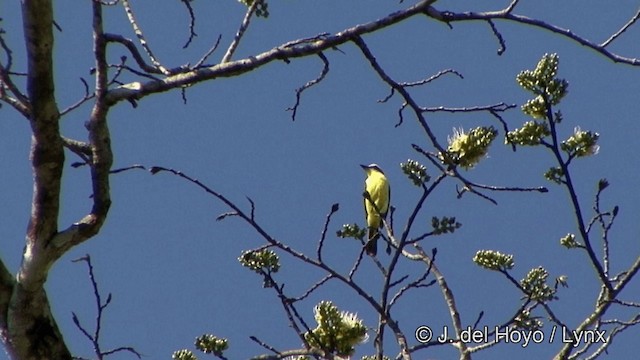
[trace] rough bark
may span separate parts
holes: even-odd
[[[57,234],[61,181],[64,162],[64,151],[59,129],[60,114],[56,103],[53,70],[53,8],[50,0],[23,0],[22,6],[25,42],[28,60],[27,83],[27,93],[30,125],[32,130],[32,140],[30,153],[34,182],[31,214],[26,235],[26,243],[21,266],[14,281],[4,265],[0,268],[0,305],[2,336],[9,357],[16,359],[72,359],[52,314],[44,287],[49,269],[56,258],[55,251],[51,251],[52,241]]]

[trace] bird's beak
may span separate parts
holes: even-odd
[[[361,165],[363,164],[359,165],[365,170],[369,167],[366,165]]]

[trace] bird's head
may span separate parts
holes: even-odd
[[[367,174],[368,175],[375,171],[376,172],[378,172],[384,174],[384,173],[378,165],[374,163],[367,165],[360,165]]]

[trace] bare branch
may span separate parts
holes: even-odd
[[[141,356],[133,347],[120,347],[106,351],[101,351],[100,336],[102,325],[102,317],[105,310],[110,303],[112,298],[111,294],[108,294],[107,299],[103,302],[98,286],[90,256],[88,254],[80,258],[71,261],[74,262],[85,262],[87,265],[89,276],[92,286],[94,298],[96,302],[96,311],[97,309],[95,329],[92,335],[81,325],[77,315],[73,312],[73,321],[76,326],[91,342],[94,348],[94,352],[98,359],[103,359],[105,356],[119,352],[126,351],[135,354],[139,359]]]
[[[134,354],[138,359],[142,359],[142,354],[141,354],[134,349],[136,348],[130,347],[119,347],[117,348],[103,352],[102,355],[105,356],[113,354],[120,352],[128,352]]]
[[[292,121],[295,121],[298,108],[300,103],[301,93],[307,89],[321,82],[325,77],[329,71],[329,64],[328,60],[322,52],[318,53],[318,55],[321,59],[323,63],[323,69],[318,77],[308,82],[304,85],[296,90],[296,101],[294,106],[285,109],[292,112]]]
[[[9,329],[8,322],[9,308],[13,291],[16,283],[14,274],[12,274],[6,266],[4,262],[0,258],[0,329]],[[16,355],[14,350],[10,347],[6,345],[5,350],[8,356]]]
[[[613,328],[608,335],[605,340],[590,356],[585,358],[585,360],[593,360],[597,358],[601,355],[606,352],[609,347],[613,342],[614,337],[633,326],[640,324],[640,315],[636,314],[633,318],[626,322],[620,321],[615,321],[610,323],[616,323],[620,325]]]
[[[340,204],[337,203],[333,204],[330,212],[327,216],[323,228],[321,235],[321,237],[318,243],[317,251],[317,255],[318,261],[322,262],[322,250],[324,242],[328,229],[329,224],[332,216],[335,213],[339,210],[339,205]]]
[[[91,148],[87,143],[68,138],[63,137],[64,147],[65,147],[77,155],[83,160],[83,164],[90,164],[90,158],[92,154]]]
[[[0,27],[0,48],[2,48],[3,49],[7,56],[7,61],[5,67],[5,71],[10,72],[13,64],[13,52],[10,47],[9,47],[5,41],[3,36],[4,32]],[[1,17],[0,20],[2,20]]]
[[[120,0],[113,0],[109,1],[105,0],[96,0],[96,1],[105,6],[113,6],[118,4]]]
[[[620,300],[618,299],[613,299],[614,302],[623,306],[630,307],[640,308],[640,303],[636,302],[632,302]]]
[[[498,40],[500,46],[497,51],[497,55],[502,55],[506,50],[506,44],[501,34],[496,27],[493,21],[491,20],[486,21],[488,22],[494,34]]]
[[[440,71],[434,75],[430,76],[431,77],[418,81],[412,82],[398,83],[401,85],[407,87],[419,86],[427,84],[432,82],[447,74],[451,74],[455,75],[461,79],[464,79],[464,76],[459,72],[453,69],[446,69]],[[385,102],[387,100],[385,100],[381,102]]]
[[[634,16],[619,30],[615,33],[608,39],[601,44],[600,43],[600,47],[604,48],[607,46],[626,31],[629,28],[640,18],[640,10],[638,10]]]
[[[424,85],[429,83],[437,79],[446,74],[453,74],[457,76],[461,79],[464,79],[463,75],[457,71],[452,69],[447,69],[438,72],[430,77],[425,79],[413,82],[406,82],[398,83],[399,86],[407,87],[411,87]],[[406,101],[405,101],[398,110],[398,115],[399,121],[395,125],[395,127],[399,127],[403,122],[403,111],[408,105]],[[390,93],[384,98],[377,101],[380,103],[384,103],[391,99],[396,92],[395,88],[391,86]]]
[[[276,349],[272,346],[259,339],[255,336],[250,336],[249,338],[253,341],[255,342],[262,347],[276,354],[280,355],[282,353]]]
[[[532,192],[547,193],[548,189],[544,186],[534,187],[517,187],[497,186],[480,184],[469,181],[465,179],[465,183],[472,187],[475,187],[488,190],[495,191],[521,192]]]
[[[63,116],[70,112],[79,107],[89,100],[94,98],[95,94],[94,93],[90,93],[88,84],[84,78],[79,78],[82,83],[84,88],[85,94],[82,99],[79,100],[65,109],[61,112],[61,116]]]
[[[95,96],[95,101],[90,118],[86,125],[89,135],[90,158],[92,186],[92,195],[93,205],[90,213],[61,232],[56,232],[49,241],[54,245],[50,247],[52,253],[49,261],[53,262],[72,247],[90,238],[99,232],[107,216],[111,203],[109,183],[109,176],[113,158],[111,147],[111,141],[107,121],[108,106],[103,102],[108,86],[108,67],[106,59],[106,42],[104,37],[102,17],[102,3],[93,0],[94,53],[96,60],[96,66],[95,75],[96,79]],[[83,144],[68,140],[64,141],[60,137],[60,148],[65,145],[81,154],[88,152]],[[61,167],[64,162],[59,159],[58,163]],[[60,203],[57,197],[55,202]]]
[[[114,104],[125,99],[139,99],[153,93],[162,92],[188,85],[197,83],[217,78],[237,76],[253,70],[259,67],[276,60],[290,59],[314,55],[325,50],[331,49],[349,41],[355,36],[373,32],[400,22],[416,15],[421,15],[436,0],[424,0],[404,10],[397,11],[387,16],[374,21],[356,26],[314,42],[305,42],[301,44],[288,46],[279,46],[267,51],[245,59],[225,62],[209,67],[196,69],[182,73],[173,75],[161,80],[143,83],[137,82],[126,84],[111,91],[107,97],[107,103]]]
[[[215,43],[214,44],[202,57],[193,67],[193,69],[196,69],[202,67],[204,63],[208,58],[208,57],[212,55],[218,47],[220,43],[222,36],[223,35],[219,35]]]
[[[27,82],[28,96],[32,106],[29,120],[33,131],[31,153],[32,164],[34,175],[34,190],[31,215],[28,227],[25,255],[18,277],[24,288],[34,292],[40,289],[46,278],[48,269],[56,257],[47,250],[47,245],[57,233],[57,225],[60,206],[60,190],[64,159],[64,151],[59,126],[59,112],[55,98],[53,68],[53,55],[52,8],[28,1],[23,6],[27,50],[30,66]]]
[[[8,104],[21,114],[26,118],[30,118],[31,114],[29,106],[26,105],[17,99],[13,97],[7,95],[2,86],[2,80],[0,80],[0,100]]]
[[[115,174],[130,170],[137,169],[146,170],[146,169],[143,165],[135,164],[133,165],[121,168],[110,170],[110,174]]]
[[[625,57],[611,52],[605,48],[611,41],[601,44],[597,44],[585,38],[574,33],[570,30],[535,19],[520,15],[516,15],[511,12],[516,3],[515,1],[507,8],[500,11],[455,13],[447,11],[439,11],[430,7],[427,15],[433,18],[444,22],[450,25],[453,22],[459,21],[482,20],[486,21],[493,20],[506,20],[532,26],[552,32],[561,35],[566,38],[576,42],[597,52],[613,61],[634,66],[640,66],[640,59]],[[636,15],[630,22],[629,26],[625,25],[617,34],[619,35],[635,22],[640,15]]]
[[[456,338],[460,338],[460,334],[463,329],[458,308],[456,304],[455,298],[443,274],[432,260],[426,253],[418,243],[412,245],[417,249],[423,260],[430,270],[431,273],[435,276],[448,308],[454,331]],[[460,360],[471,360],[470,353],[468,346],[463,342],[455,344],[460,354]]]
[[[400,93],[409,107],[413,110],[419,123],[425,132],[431,142],[440,152],[444,152],[444,148],[439,143],[435,135],[426,121],[422,113],[423,111],[403,86],[395,81],[388,75],[386,73],[379,64],[374,56],[369,49],[366,44],[359,35],[354,35],[352,40],[358,47],[370,63],[372,67],[383,81],[396,91]]]
[[[596,215],[587,226],[586,231],[588,234],[594,221],[598,221],[600,225],[602,233],[601,238],[602,236],[603,264],[603,271],[606,276],[609,276],[609,271],[610,267],[609,260],[609,233],[618,212],[617,207],[610,213],[605,213],[601,211],[600,204],[601,193],[607,188],[608,184],[605,180],[601,180],[595,198],[593,209]],[[609,222],[605,222],[605,216],[610,216]]]
[[[274,284],[273,288],[276,292],[283,308],[286,314],[290,324],[303,344],[308,344],[303,334],[310,332],[311,330],[307,324],[304,319],[299,313],[296,308],[293,302],[284,294],[283,289],[284,285],[279,286],[274,279],[269,276],[269,280]],[[304,332],[298,324],[299,323],[305,330]]]
[[[571,173],[568,166],[568,161],[564,161],[560,148],[556,127],[557,124],[554,118],[552,106],[545,93],[542,96],[546,109],[546,117],[550,129],[552,142],[550,149],[554,156],[559,167],[561,168],[564,179],[564,185],[570,197],[576,223],[581,237],[584,243],[584,247],[598,277],[600,282],[609,292],[613,291],[612,285],[605,272],[600,261],[596,255],[589,235],[586,229],[585,222],[577,193],[575,189]]]
[[[181,1],[186,7],[188,11],[190,20],[189,27],[189,36],[185,44],[182,49],[186,49],[197,35],[195,31],[195,14],[193,8],[192,8],[190,0],[181,0]]]
[[[247,10],[240,26],[237,31],[235,36],[232,42],[223,57],[220,63],[226,63],[230,61],[242,38],[250,23],[251,19],[257,8],[265,0],[254,0]]]
[[[615,296],[620,293],[636,274],[640,268],[640,256],[636,258],[636,259],[632,265],[630,265],[629,269],[622,274],[619,278],[618,281],[614,287]]]
[[[120,35],[114,34],[106,33],[103,35],[106,42],[114,42],[119,43],[125,46],[133,56],[135,61],[142,70],[148,73],[159,74],[164,74],[161,70],[155,66],[148,65],[144,60],[142,56],[136,47],[132,40],[126,38]]]
[[[11,78],[12,73],[11,69],[13,62],[13,53],[2,37],[2,33],[0,30],[0,47],[4,50],[7,55],[7,60],[6,65],[0,64],[0,100],[4,101],[22,114],[25,118],[29,118],[31,114],[29,99],[18,88],[13,82]],[[7,94],[6,89],[13,95],[13,97]]]
[[[348,274],[348,279],[352,282],[353,278],[363,259],[365,251],[364,247],[362,247],[359,253],[358,257],[354,263]],[[364,242],[361,244],[364,245]]]
[[[298,297],[294,298],[291,298],[290,301],[295,302],[300,301],[304,299],[310,295],[317,289],[327,282],[329,280],[333,278],[333,276],[331,275],[327,275],[314,284],[304,293]]]
[[[519,1],[520,0],[513,0],[510,4],[505,10],[508,13],[512,12],[515,8]]]
[[[124,8],[130,23],[141,45],[154,65],[162,74],[169,75],[170,73],[159,61],[153,53],[146,40],[134,16],[133,11],[130,5],[129,0],[121,0],[122,4]]]
[[[337,360],[333,355],[329,354],[324,354],[324,352],[318,349],[299,349],[295,350],[290,350],[281,352],[277,352],[276,355],[262,355],[250,358],[250,360],[280,360],[290,358],[294,358],[297,356],[311,356],[316,358],[320,358],[330,360]],[[256,342],[262,346],[263,344],[260,340],[252,336],[250,339]],[[264,343],[266,349],[272,351],[270,346]]]
[[[393,296],[389,303],[389,308],[391,308],[402,296],[405,292],[413,288],[423,287],[427,287],[432,286],[435,282],[435,280],[425,284],[424,282],[430,273],[433,262],[435,262],[435,248],[432,252],[432,261],[427,268],[420,277],[399,289],[397,293]]]
[[[501,124],[503,128],[504,134],[508,134],[509,130],[508,126],[506,122],[499,113],[500,112],[489,110],[489,113],[495,117]],[[514,152],[516,151],[516,144],[510,142],[511,147]]]
[[[422,111],[427,112],[444,112],[455,113],[480,112],[485,111],[493,113],[494,112],[503,112],[517,107],[517,104],[506,104],[503,102],[498,103],[490,105],[479,106],[465,107],[446,107],[442,106],[434,107],[428,107],[422,108]]]

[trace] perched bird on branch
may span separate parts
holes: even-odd
[[[377,255],[377,241],[379,237],[378,229],[382,226],[382,219],[386,218],[389,207],[390,199],[390,188],[387,178],[377,164],[371,164],[369,165],[360,165],[366,173],[364,200],[366,220],[368,229],[368,239],[365,245],[365,250],[368,255],[373,256]]]

